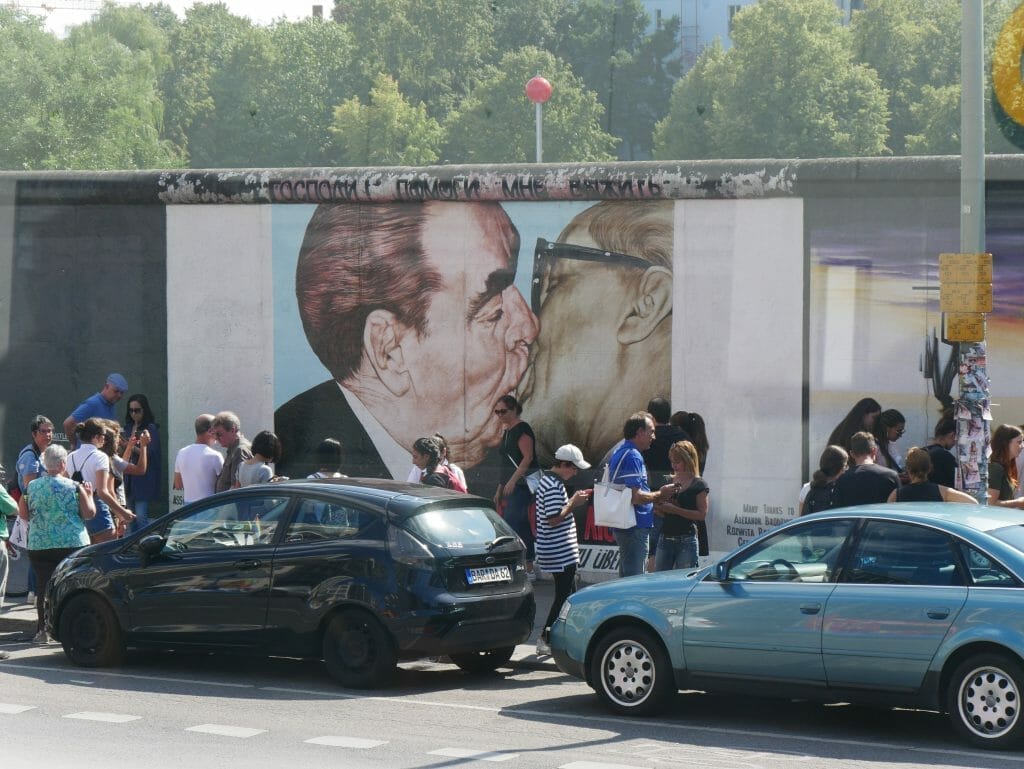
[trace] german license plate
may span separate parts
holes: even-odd
[[[510,582],[512,578],[509,566],[504,566],[472,568],[466,568],[467,583],[471,584],[478,584],[502,582]]]

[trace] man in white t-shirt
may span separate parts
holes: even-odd
[[[210,414],[200,414],[195,421],[196,442],[179,450],[175,458],[174,489],[182,490],[185,504],[207,497],[215,493],[215,485],[224,463],[223,455],[210,446],[214,439],[212,432],[212,426],[215,416]]]

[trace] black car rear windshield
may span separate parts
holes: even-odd
[[[494,542],[500,537],[510,537],[507,544],[515,546],[518,539],[515,534],[494,510],[484,507],[431,507],[420,510],[408,517],[402,522],[408,529],[427,542],[448,549],[478,548]]]

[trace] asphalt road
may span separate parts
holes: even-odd
[[[612,716],[601,709],[587,686],[525,656],[492,676],[469,676],[451,665],[426,662],[403,665],[394,689],[374,693],[338,689],[319,664],[282,659],[267,660],[228,655],[136,654],[119,670],[91,670],[72,667],[58,646],[41,647],[7,641],[13,659],[0,663],[0,767],[203,769],[207,767],[344,767],[352,769],[505,765],[525,769],[656,769],[666,767],[698,767],[705,769],[900,767],[1024,767],[1024,753],[996,754],[972,749],[954,739],[943,717],[933,713],[680,694],[672,717],[646,721]]]

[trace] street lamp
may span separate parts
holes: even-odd
[[[552,94],[552,86],[549,81],[537,74],[526,83],[525,90],[526,97],[535,104],[536,140],[536,161],[539,165],[542,161],[542,104],[549,100]]]

